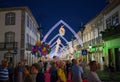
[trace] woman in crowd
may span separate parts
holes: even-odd
[[[51,76],[50,78],[50,82],[57,82],[58,78],[57,71],[56,62],[52,62],[51,65],[50,71],[49,72]]]
[[[33,65],[32,63],[31,71],[32,79],[33,77],[33,82],[36,82],[36,78],[38,73],[40,69],[40,68],[39,64],[35,63]]]
[[[33,79],[30,73],[30,67],[26,65],[26,66],[23,67],[23,72],[25,75],[23,81],[24,82],[33,82]]]
[[[58,77],[58,82],[67,82],[67,79],[65,73],[65,67],[64,69],[65,65],[64,67],[64,62],[60,61],[59,63],[59,67],[57,71]]]

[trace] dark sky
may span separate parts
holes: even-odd
[[[43,35],[44,36],[52,27],[54,25],[60,20],[62,19],[64,21],[73,28],[75,32],[78,32],[80,28],[81,24],[82,21],[83,25],[87,23],[89,21],[103,9],[107,4],[106,0],[0,0],[0,6],[1,8],[5,7],[9,7],[24,6],[28,6],[31,10],[37,21],[40,26],[41,24],[41,27]],[[69,41],[70,41],[73,36],[73,34],[65,27],[66,32],[64,37]],[[47,42],[49,42],[58,32],[58,28],[53,31],[55,32],[52,32],[46,41]],[[63,41],[62,39],[62,43],[64,43]]]

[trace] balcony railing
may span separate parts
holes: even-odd
[[[88,47],[91,45],[92,46],[101,45],[99,44],[103,43],[102,37],[98,37],[96,38],[95,38],[84,43],[83,42],[83,46],[87,46],[85,47],[89,46]]]
[[[120,37],[120,25],[116,26],[114,26],[108,29],[106,29],[106,30],[101,32],[103,40],[107,41],[108,40],[115,38]]]
[[[11,50],[19,48],[18,47],[18,43],[16,42],[1,42],[0,45],[0,50],[9,50],[7,49]]]

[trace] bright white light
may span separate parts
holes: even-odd
[[[56,54],[60,48],[61,52],[63,52],[62,48],[60,47],[60,45],[62,45],[62,47],[66,47],[62,43],[59,44],[59,48],[56,50],[56,45],[58,46],[57,44],[57,42],[54,42],[52,45],[54,44],[55,46],[53,46],[51,47],[52,49],[51,49],[52,51],[51,52],[50,55],[52,57],[53,55],[53,53]],[[56,45],[55,44],[56,44]]]
[[[59,44],[57,44],[56,47],[55,52],[57,53],[59,48]]]
[[[50,40],[48,44],[50,45],[53,41],[53,40],[59,36],[67,43],[68,43],[67,39],[62,36],[59,34],[56,35]]]
[[[61,41],[59,37],[57,40],[58,41],[56,41],[58,45],[62,42]]]
[[[51,46],[51,48],[56,44],[58,43],[56,42],[54,42]],[[63,47],[66,47],[61,43],[59,44]]]
[[[63,36],[65,35],[65,30],[63,26],[61,26],[59,30],[60,35]]]
[[[71,54],[72,52],[73,54],[74,50],[72,46],[71,45],[69,50]]]

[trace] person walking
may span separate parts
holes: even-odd
[[[90,70],[87,77],[88,82],[101,82],[101,81],[98,76],[96,72],[98,68],[97,62],[96,61],[92,61],[89,63],[90,69]]]
[[[50,78],[50,82],[57,82],[58,78],[57,71],[56,63],[54,62],[52,62],[51,65],[50,71],[49,72],[51,76]]]
[[[19,63],[17,63],[14,69],[14,75],[13,73],[14,78],[14,82],[19,82],[18,76],[20,74],[18,73],[19,71],[18,72]]]
[[[2,63],[2,65],[0,67],[0,82],[9,82],[9,78],[8,67],[8,61],[7,60],[3,60]]]
[[[40,69],[40,67],[38,63],[34,63],[34,65],[33,63],[31,69],[31,73],[33,80],[33,82],[36,82],[36,78],[38,73]]]
[[[49,72],[51,66],[49,61],[46,62],[46,67],[44,71],[45,81],[46,82],[50,82],[50,78],[51,76]]]
[[[17,81],[15,82],[23,82],[23,68],[20,62],[19,63],[17,68],[18,72]]]
[[[30,67],[26,65],[26,66],[23,67],[23,72],[25,76],[24,77],[23,82],[33,82],[32,75],[31,77],[30,71]]]
[[[78,64],[78,62],[75,58],[73,64],[72,69],[72,82],[82,82],[82,77],[81,76],[83,72],[82,66],[81,68]]]
[[[37,70],[38,72],[36,78],[36,82],[45,82],[45,78],[43,70],[43,67],[41,65],[39,70],[38,68]]]
[[[13,78],[14,72],[14,68],[12,64],[12,63],[9,62],[8,66],[9,78],[9,82],[13,82],[14,81]]]
[[[59,67],[57,71],[58,77],[58,82],[67,82],[67,79],[65,73],[64,62],[62,61],[60,61],[58,65],[59,65]]]

